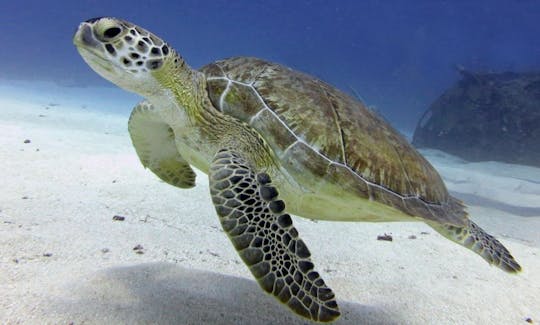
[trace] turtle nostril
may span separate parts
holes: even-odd
[[[104,36],[105,37],[109,39],[113,38],[120,34],[121,30],[119,27],[110,27],[105,30],[103,34]]]

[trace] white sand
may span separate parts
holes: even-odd
[[[189,190],[176,189],[160,181],[140,164],[131,145],[126,129],[128,115],[107,115],[90,111],[115,106],[127,111],[137,100],[118,92],[101,89],[76,89],[42,85],[29,90],[29,85],[0,86],[0,324],[121,324],[147,323],[168,324],[307,324],[260,290],[222,231],[210,201],[206,176],[199,174],[196,188]],[[311,250],[316,267],[336,293],[343,314],[337,324],[524,324],[527,317],[540,322],[540,169],[495,163],[469,164],[435,151],[426,151],[443,176],[453,194],[475,203],[469,209],[475,221],[502,241],[525,268],[520,275],[512,276],[490,266],[474,253],[445,239],[422,223],[397,223],[387,224],[314,222],[298,218],[293,221]],[[393,234],[394,242],[377,241],[376,236],[385,233]],[[142,244],[144,254],[136,254],[132,248]],[[126,216],[126,221],[112,221],[114,215]]]

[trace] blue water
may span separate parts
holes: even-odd
[[[282,63],[317,76],[349,92],[352,86],[369,105],[373,105],[398,128],[412,130],[424,109],[459,77],[454,66],[461,65],[470,70],[495,71],[519,71],[540,70],[540,1],[328,1],[256,0],[176,1],[150,1],[140,4],[134,1],[26,1],[0,0],[0,43],[0,79],[53,80],[59,84],[74,86],[95,85],[110,86],[101,79],[82,61],[71,42],[71,37],[80,21],[97,16],[116,16],[133,22],[152,31],[173,45],[194,68],[220,58],[239,55],[255,56]]]
[[[140,165],[126,127],[131,108],[141,99],[125,92],[98,76],[82,59],[71,41],[79,22],[95,17],[112,16],[133,22],[164,38],[195,68],[222,58],[240,55],[262,57],[314,75],[347,92],[355,92],[403,133],[410,134],[427,107],[460,78],[456,65],[472,71],[540,71],[540,0],[401,0],[171,0],[167,1],[85,0],[0,0],[0,324],[136,323],[221,324],[309,324],[264,294],[223,234],[209,196],[207,177],[198,177],[196,189],[178,190],[164,183]],[[525,270],[515,278],[487,266],[478,256],[447,241],[426,225],[314,222],[294,217],[294,223],[309,246],[317,269],[334,291],[344,314],[338,324],[527,324],[527,318],[537,325],[540,318],[540,168],[493,162],[469,162],[434,149],[422,149],[422,153],[440,173],[451,195],[467,203],[472,219],[507,246]],[[394,242],[377,241],[378,235],[393,234]],[[112,221],[115,214],[126,216],[125,222]],[[132,250],[140,244],[145,251]],[[65,114],[68,109],[82,114]],[[424,177],[410,182],[424,183]]]

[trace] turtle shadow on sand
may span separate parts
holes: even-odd
[[[110,268],[83,279],[68,289],[72,296],[68,297],[64,300],[54,302],[53,310],[57,313],[65,314],[66,320],[78,323],[85,321],[92,323],[118,323],[131,324],[144,323],[167,324],[313,324],[308,320],[297,316],[270,296],[263,293],[255,281],[217,273],[184,268],[177,265],[165,263],[152,263],[125,267]],[[383,310],[379,307],[373,307],[339,300],[342,316],[332,324],[393,324],[404,323],[392,312]]]

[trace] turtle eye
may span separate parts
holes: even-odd
[[[103,33],[103,36],[108,39],[111,39],[117,36],[121,33],[121,29],[118,27],[109,27],[111,28],[107,28]]]

